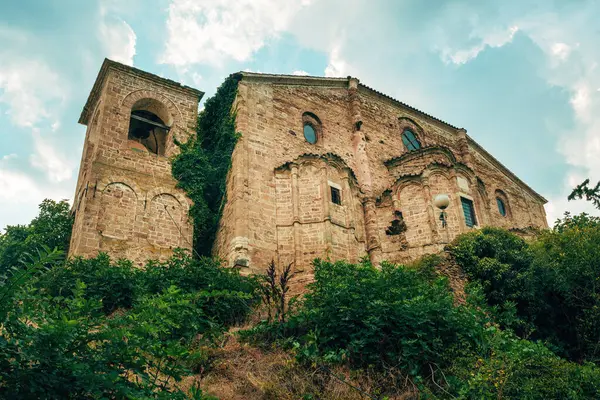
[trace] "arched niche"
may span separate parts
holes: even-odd
[[[107,184],[101,192],[100,207],[98,218],[97,228],[101,235],[112,239],[127,240],[131,238],[134,226],[137,209],[137,196],[132,187],[122,182],[112,182]]]
[[[188,226],[187,221],[187,207],[178,200],[177,197],[170,193],[160,193],[153,196],[148,203],[146,209],[145,218],[148,224],[148,240],[150,244],[159,248],[173,248],[186,246],[185,239],[187,235]]]
[[[432,232],[429,223],[428,207],[429,201],[425,197],[422,184],[421,179],[412,178],[408,178],[397,183],[395,194],[395,202],[402,215],[406,228],[405,236],[408,243],[411,247],[418,246],[422,246],[431,243],[432,239]]]

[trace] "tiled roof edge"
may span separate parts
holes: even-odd
[[[538,193],[528,185],[519,178],[511,171],[480,145],[472,138],[468,134],[467,137],[469,144],[474,147],[489,161],[512,179],[517,183],[529,191],[531,195],[532,195],[545,204],[549,201]]]

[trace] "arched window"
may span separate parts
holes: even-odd
[[[496,200],[499,212],[502,216],[506,216],[507,212],[506,213],[506,208],[504,202],[501,198],[497,197]]]
[[[151,112],[143,110],[134,110],[131,114],[130,124],[128,134],[128,140],[139,144],[131,146],[141,150],[145,149],[152,153],[159,155],[164,155],[166,139],[169,129],[159,117]]]
[[[402,139],[403,143],[409,151],[411,151],[418,150],[421,146],[414,132],[409,129],[404,129],[403,133],[402,134]]]
[[[302,116],[303,126],[303,131],[304,137],[307,142],[311,144],[316,144],[320,138],[321,134],[321,123],[318,117],[314,114],[309,112],[305,112]]]
[[[499,213],[504,217],[510,217],[510,208],[508,203],[508,199],[506,195],[503,191],[499,190],[495,191],[496,202],[498,210]]]

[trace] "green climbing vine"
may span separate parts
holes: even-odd
[[[237,92],[239,76],[231,74],[221,85],[214,96],[206,101],[204,110],[198,115],[197,135],[186,143],[178,143],[182,152],[172,160],[172,174],[179,181],[178,186],[187,192],[188,196],[194,203],[190,211],[194,226],[194,248],[199,255],[210,255],[222,212],[222,207],[225,203],[226,179],[231,163],[231,158],[234,147],[239,135],[235,130],[235,112],[232,108]]]

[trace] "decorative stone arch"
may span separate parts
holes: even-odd
[[[489,200],[489,198],[486,186],[484,182],[478,177],[476,177],[476,181],[477,191],[481,197],[481,198],[486,200],[486,205]],[[489,204],[488,207],[489,209]]]
[[[391,190],[393,194],[399,198],[401,191],[406,187],[412,185],[422,185],[422,175],[411,175],[409,176],[404,176],[397,179],[392,186]],[[389,190],[391,189],[386,189]]]
[[[101,109],[102,105],[102,100],[99,100],[96,104],[96,105],[92,114],[91,122],[90,123],[90,127],[93,127],[97,126],[100,118]]]
[[[314,112],[310,111],[304,111],[301,115],[302,127],[302,131],[304,131],[304,126],[308,124],[314,129],[316,136],[316,140],[314,144],[318,144],[323,139],[324,135],[323,124],[320,118]],[[304,138],[304,132],[303,135]]]
[[[436,175],[440,175],[442,176],[448,180],[451,181],[453,176],[452,169],[445,165],[437,164],[429,164],[425,169],[422,174],[428,173],[428,178],[435,177]]]
[[[126,116],[136,107],[140,107],[142,103],[139,101],[148,100],[150,107],[156,107],[156,113],[152,110],[147,110],[155,113],[158,117],[162,119],[165,124],[170,127],[174,127],[182,122],[182,114],[176,104],[172,102],[169,98],[157,92],[144,89],[140,89],[130,93],[121,101],[121,110]],[[160,109],[159,103],[164,108]]]
[[[129,127],[131,123],[130,117],[132,112],[137,111],[146,111],[151,113],[158,117],[169,130],[161,141],[161,155],[168,156],[172,155],[176,151],[176,146],[173,139],[184,143],[187,139],[185,132],[186,127],[184,125],[182,112],[172,100],[158,92],[144,89],[140,89],[130,93],[121,101],[120,112],[127,120],[127,126]]]
[[[148,242],[157,248],[170,249],[190,245],[191,237],[191,228],[188,219],[188,203],[182,196],[160,188],[157,188],[147,195],[146,207],[144,217],[148,224]]]
[[[136,182],[124,176],[119,176],[117,177],[105,177],[97,183],[96,191],[103,193],[106,189],[106,188],[113,184],[120,184],[124,185],[128,187],[132,190],[138,200],[142,191]]]
[[[400,156],[384,161],[384,165],[389,169],[397,166],[401,164],[409,162],[415,159],[421,158],[427,155],[441,155],[445,160],[444,164],[451,166],[458,164],[457,159],[452,150],[446,147],[442,146],[431,146],[429,147],[422,147],[417,150],[405,153]]]
[[[314,166],[319,161],[323,161],[337,169],[342,174],[348,174],[349,178],[349,183],[353,186],[359,189],[358,181],[356,175],[351,167],[349,167],[345,160],[340,156],[334,153],[317,154],[311,153],[304,153],[292,161],[287,162],[274,169],[275,172],[289,169],[293,166],[299,166],[302,164],[313,163]]]
[[[148,191],[146,195],[146,201],[147,203],[151,201],[156,197],[160,195],[169,195],[175,198],[178,202],[186,211],[189,210],[191,200],[190,200],[182,194],[178,192],[175,192],[171,189],[164,187],[157,187]]]
[[[469,184],[475,186],[477,177],[475,173],[471,168],[466,165],[459,162],[458,162],[454,164],[454,168],[457,174],[460,174],[464,176],[469,182]]]

